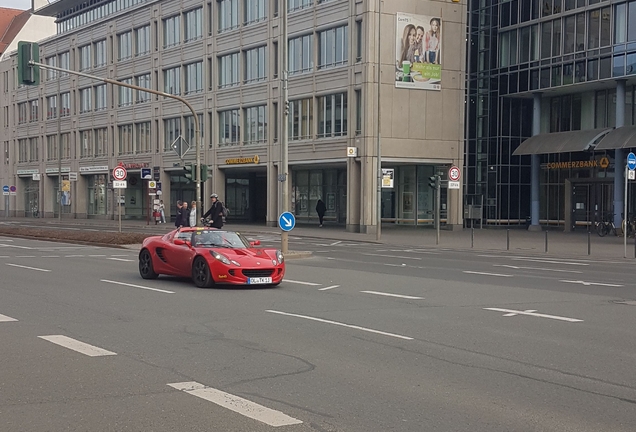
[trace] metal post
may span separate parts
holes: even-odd
[[[436,182],[436,205],[435,212],[436,234],[436,244],[439,245],[440,239],[440,225],[441,225],[440,221],[441,193],[441,176],[438,175]]]
[[[119,217],[119,230],[120,234],[122,232],[121,217],[121,189],[119,188],[118,187],[117,202]]]
[[[60,82],[61,78],[59,70],[56,75],[57,77],[57,89],[56,104],[57,126],[58,159],[58,189],[57,193],[58,197],[58,219],[61,223],[62,211],[62,171],[61,167],[62,153],[61,128],[61,101]]]
[[[510,231],[511,230],[507,229],[507,249],[505,250],[509,251],[510,249]]]
[[[623,238],[624,236],[624,258],[628,257],[627,256],[627,223],[628,197],[628,168],[626,163],[624,171],[624,210],[622,223],[622,227],[624,223]]]
[[[281,130],[281,164],[279,174],[279,179],[282,183],[281,200],[281,213],[289,211],[288,184],[288,124],[289,106],[288,81],[288,0],[283,0],[281,14],[282,40],[279,44],[281,51],[282,81],[283,93],[282,91],[283,101],[282,107],[283,111]],[[288,253],[289,237],[287,230],[281,233],[281,250],[283,254]]]
[[[546,229],[545,234],[545,253],[549,252],[548,251],[548,232]]]
[[[382,167],[381,144],[381,130],[380,126],[381,122],[381,111],[380,107],[381,91],[381,52],[380,48],[381,40],[381,27],[380,23],[381,17],[381,8],[382,0],[378,0],[377,9],[378,13],[376,25],[377,41],[376,51],[377,51],[377,97],[377,119],[376,124],[377,140],[376,144],[377,162],[377,220],[376,239],[378,242],[381,238],[382,220],[382,208],[381,204],[382,194]]]
[[[591,255],[591,233],[589,228],[588,226],[587,238],[588,244],[587,251],[588,255]]]
[[[475,247],[474,246],[474,227],[471,227],[471,248]]]

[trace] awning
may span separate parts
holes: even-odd
[[[636,148],[636,126],[623,126],[615,129],[605,136],[597,146],[595,150],[604,150],[622,148]]]
[[[522,142],[518,148],[513,153],[514,156],[520,155],[543,154],[556,153],[577,152],[591,150],[602,138],[613,130],[612,128],[574,131],[542,134],[536,135]]]

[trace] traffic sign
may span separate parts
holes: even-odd
[[[451,166],[449,170],[448,175],[450,181],[456,182],[460,179],[461,175],[461,172],[459,167],[455,166]]]
[[[631,180],[636,180],[636,171],[632,170],[628,170],[628,179]]]
[[[283,212],[279,217],[279,226],[283,231],[287,232],[292,230],[295,226],[295,216],[290,212]]]
[[[126,179],[127,175],[127,173],[126,169],[122,166],[118,166],[113,169],[113,178],[118,181],[122,181]]]
[[[460,189],[460,182],[458,181],[448,181],[448,189]]]
[[[11,185],[9,189],[10,191],[10,195],[16,195],[17,190],[16,186],[12,185]]]
[[[149,168],[143,168],[142,167],[141,172],[142,179],[149,180],[153,179],[152,178],[151,169]]]
[[[4,185],[3,188],[3,195],[9,195],[9,187],[8,185]]]
[[[157,184],[157,182],[153,180],[150,180],[148,183],[149,190],[150,189],[155,189]]]
[[[113,181],[113,188],[118,189],[123,189],[127,188],[127,181],[123,180],[117,180]]]
[[[72,181],[77,181],[78,177],[78,173],[76,172],[69,172],[69,180]]]
[[[636,168],[636,155],[632,152],[630,152],[627,157],[627,165],[629,170],[635,170]]]

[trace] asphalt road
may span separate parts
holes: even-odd
[[[636,292],[631,261],[615,263],[505,254],[402,248],[291,236],[292,248],[314,251],[314,258],[288,261],[286,280],[277,288],[199,290],[188,281],[168,277],[149,282],[138,277],[136,251],[0,237],[0,430],[15,431],[295,431],[577,431],[634,431],[636,422],[636,378],[632,370],[636,353]],[[277,245],[277,236],[258,237],[264,245]]]

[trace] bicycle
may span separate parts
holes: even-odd
[[[606,217],[605,220],[596,223],[596,228],[597,234],[601,237],[603,237],[612,231],[615,236],[619,235],[617,233],[616,227],[613,221],[613,214],[612,217]]]
[[[632,216],[631,219],[628,215],[627,221],[625,218],[622,219],[621,228],[624,236],[625,234],[629,237],[633,237],[636,231],[636,218]]]

